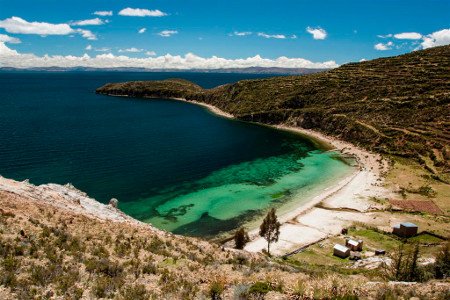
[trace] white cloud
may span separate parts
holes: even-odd
[[[174,30],[164,30],[160,32],[157,34],[163,37],[169,37],[175,34],[178,34],[178,31]]]
[[[144,28],[142,28],[138,30],[138,33],[141,34],[146,33],[144,32],[148,29]]]
[[[96,11],[92,14],[100,16],[112,16],[113,14],[113,12],[111,11]]]
[[[7,32],[11,33],[22,34],[34,34],[43,36],[52,35],[67,35],[75,33],[79,33],[82,37],[91,40],[95,40],[98,38],[92,32],[88,30],[78,29],[74,29],[67,24],[63,23],[59,24],[55,24],[44,22],[29,22],[19,17],[14,16],[0,21],[0,28],[4,28]]]
[[[385,35],[377,35],[377,37],[382,38],[390,38],[394,36],[391,34],[387,34]]]
[[[166,16],[167,14],[159,10],[152,10],[136,8],[131,8],[127,7],[129,8],[122,9],[118,14],[122,16],[127,16],[146,17],[159,17]]]
[[[327,32],[323,29],[319,27],[315,28],[311,27],[307,27],[306,30],[309,33],[313,36],[313,39],[318,40],[324,40],[327,36]]]
[[[105,47],[101,47],[103,48],[95,48],[94,51],[99,52],[107,52],[111,51],[111,48]]]
[[[252,34],[253,33],[248,31],[242,32],[235,31],[232,35],[237,36],[247,36]]]
[[[381,51],[383,51],[390,50],[393,45],[393,42],[390,41],[390,42],[384,44],[382,43],[377,43],[375,46],[374,44],[374,49]]]
[[[272,38],[277,39],[286,39],[286,36],[283,34],[275,34],[273,35],[267,34],[263,32],[259,32],[257,35],[261,37],[267,38],[268,39]]]
[[[74,30],[83,36],[82,37],[87,39],[90,40],[97,40],[97,39],[96,35],[89,30],[79,29]]]
[[[147,51],[145,54],[149,56],[156,56],[156,52],[154,51]]]
[[[140,49],[133,47],[132,48],[122,49],[121,48],[118,52],[122,53],[123,52],[138,53],[144,51],[144,49]]]
[[[54,24],[43,22],[29,22],[19,17],[14,16],[0,21],[0,28],[4,28],[8,33],[25,34],[52,35],[67,35],[72,33],[75,31],[67,24]]]
[[[235,68],[256,67],[272,67],[295,68],[334,68],[338,66],[335,61],[318,62],[314,62],[301,58],[296,58],[280,57],[276,59],[271,59],[263,58],[258,55],[251,57],[239,59],[228,59],[215,56],[206,58],[190,53],[183,56],[166,54],[166,55],[154,57],[134,58],[122,55],[116,56],[110,53],[100,54],[92,57],[87,54],[80,56],[66,55],[68,56],[54,55],[39,56],[32,54],[23,54],[9,48],[2,42],[0,42],[0,67],[15,67],[19,68],[40,67],[84,67],[103,68],[126,67],[140,67],[150,69],[199,69]]]
[[[16,44],[21,43],[21,40],[17,38],[9,36],[4,34],[0,34],[0,42]]]
[[[87,45],[85,49],[85,50],[89,51],[93,49],[92,45]]]
[[[102,25],[106,23],[101,19],[99,18],[93,18],[95,19],[79,20],[81,21],[72,22],[71,25],[83,26],[96,25]]]
[[[415,32],[405,32],[403,33],[399,33],[394,35],[394,38],[399,39],[416,40],[423,38],[421,37],[423,36],[419,33]]]
[[[425,49],[432,47],[446,45],[450,44],[450,29],[442,29],[444,30],[437,31],[423,37],[423,41],[421,44],[422,48]]]
[[[360,62],[364,62],[368,60],[364,58],[363,58],[358,61]]]

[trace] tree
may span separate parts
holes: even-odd
[[[444,246],[443,244],[441,251],[438,253],[434,267],[435,271],[435,277],[439,279],[450,277],[450,242],[447,242]]]
[[[236,249],[243,249],[245,246],[250,240],[248,234],[242,226],[239,230],[237,230],[234,236],[235,246]]]
[[[268,213],[264,219],[263,222],[260,226],[260,228],[259,235],[265,239],[266,239],[267,243],[268,243],[267,247],[267,251],[270,256],[270,244],[273,242],[277,242],[279,238],[280,230],[280,222],[278,222],[275,208],[272,208]]]

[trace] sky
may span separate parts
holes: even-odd
[[[215,68],[259,66],[268,67],[291,67],[324,68],[335,67],[345,63],[396,55],[440,45],[450,44],[450,0],[367,0],[313,1],[291,0],[137,0],[128,1],[120,0],[0,0],[0,67],[38,67],[61,66],[176,68]]]

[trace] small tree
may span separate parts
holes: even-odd
[[[245,246],[250,240],[248,234],[242,226],[239,230],[237,230],[234,236],[235,246],[236,249],[243,249]]]
[[[277,242],[279,238],[280,230],[280,222],[278,222],[275,208],[272,208],[268,213],[264,219],[263,222],[260,226],[260,228],[259,235],[265,239],[266,239],[267,243],[268,243],[267,247],[267,251],[270,256],[270,244],[273,242]]]
[[[434,266],[435,277],[439,279],[444,279],[450,277],[450,242],[448,242],[444,245],[443,245],[441,250],[438,254]]]

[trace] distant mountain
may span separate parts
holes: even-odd
[[[432,173],[450,177],[450,111],[450,46],[441,46],[394,57],[384,58],[358,63],[352,63],[324,72],[302,76],[286,76],[252,80],[245,80],[207,90],[184,80],[174,80],[120,83],[108,84],[98,89],[97,93],[143,97],[178,97],[202,102],[213,105],[241,120],[271,124],[280,124],[315,129],[378,152],[412,158],[419,162]]]
[[[60,67],[39,67],[22,69],[9,67],[1,67],[0,71],[6,71],[10,72],[12,71],[51,72],[106,72],[104,71],[113,72],[169,72],[192,73],[230,73],[253,74],[271,74],[276,75],[280,74],[285,75],[298,75],[311,74],[328,70],[328,69],[297,68],[260,67],[237,68],[215,69],[157,69],[135,68],[117,67],[119,68],[101,68],[79,67],[64,68]]]

